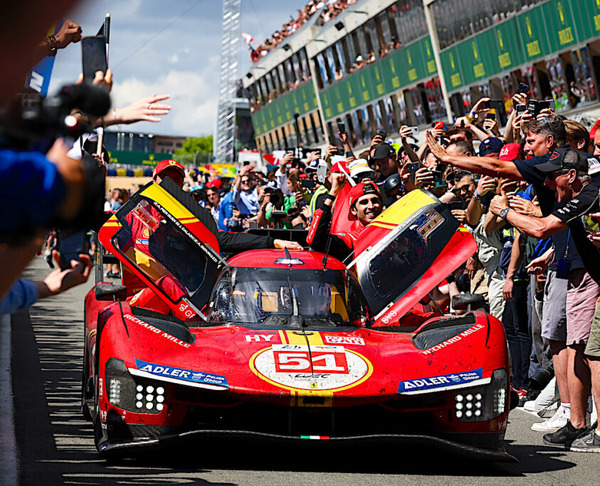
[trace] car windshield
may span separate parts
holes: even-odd
[[[208,320],[213,323],[232,322],[259,324],[266,326],[339,326],[357,322],[365,316],[364,301],[357,282],[342,270],[328,270],[288,268],[254,268],[235,267],[225,269],[220,276],[211,296],[208,315]]]
[[[400,298],[432,265],[434,261],[451,238],[458,225],[454,218],[446,218],[434,209],[427,209],[421,214],[416,214],[396,231],[390,233],[391,239],[380,247],[372,250],[368,256],[361,261],[357,261],[357,271],[362,288],[370,309],[374,314],[378,314],[392,302]]]

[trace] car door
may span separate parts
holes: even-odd
[[[368,226],[360,236],[355,252],[356,258],[348,267],[355,266],[359,281],[368,305],[374,316],[373,326],[390,326],[422,299],[447,276],[467,260],[477,249],[476,242],[466,228],[462,227],[452,215],[447,207],[427,191],[413,191],[390,207]]]
[[[209,212],[202,208],[172,181],[167,178],[159,184],[150,183],[137,192],[121,209],[106,222],[99,232],[99,241],[172,309],[174,314],[180,318],[195,319],[202,317],[201,310],[208,301],[219,264],[226,264],[219,254],[216,225]]]

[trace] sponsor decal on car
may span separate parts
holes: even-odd
[[[338,391],[353,387],[365,381],[372,374],[372,365],[368,360],[356,352],[348,350],[341,346],[286,344],[279,344],[259,351],[252,357],[249,364],[254,373],[262,379],[276,386],[291,390],[331,391]]]
[[[485,327],[483,324],[479,323],[445,341],[434,346],[421,352],[426,355],[433,353],[450,345],[462,340],[462,338],[466,337],[476,332]]]
[[[175,367],[148,362],[139,359],[135,359],[137,370],[130,370],[131,374],[150,377],[159,377],[167,381],[178,383],[185,382],[192,384],[204,385],[205,387],[218,389],[229,388],[227,380],[225,376],[209,373]]]
[[[342,344],[364,346],[366,341],[361,337],[350,336],[328,335],[324,335],[324,341],[329,344]]]
[[[190,348],[191,344],[187,343],[168,333],[134,316],[129,314],[125,314],[124,318],[141,326],[152,332],[157,335],[159,335],[163,338],[168,340],[185,348]]]
[[[269,334],[261,333],[249,333],[245,334],[245,341],[248,342],[272,342],[273,340],[277,335],[276,333]]]
[[[399,385],[398,393],[415,392],[430,390],[447,389],[445,388],[461,386],[466,384],[470,386],[475,382],[482,379],[483,367],[479,369],[456,373],[416,379],[401,381]]]

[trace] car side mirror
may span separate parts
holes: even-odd
[[[95,288],[95,296],[98,301],[124,301],[127,297],[127,289],[124,285],[102,284],[98,284]]]
[[[452,308],[456,310],[469,310],[481,308],[485,307],[486,303],[484,295],[478,294],[465,293],[463,294],[457,294],[452,297]]]

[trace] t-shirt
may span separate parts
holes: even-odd
[[[540,207],[544,216],[551,214],[560,207],[560,204],[556,201],[554,191],[544,186],[546,174],[538,170],[535,166],[548,161],[551,154],[541,155],[530,159],[520,160],[514,162],[524,180],[530,183],[534,186]],[[564,257],[566,251],[566,257],[571,260],[571,270],[586,268],[578,252],[576,244],[572,244],[572,240],[569,235],[569,230],[565,229],[552,235],[552,240],[555,247],[555,258],[553,263],[548,266],[550,270],[556,271],[557,267],[557,260]],[[588,161],[593,184],[600,187],[600,173],[593,169],[599,161],[591,154],[586,154]]]

